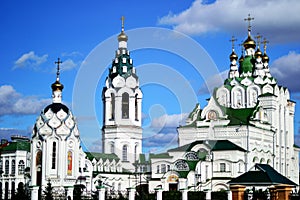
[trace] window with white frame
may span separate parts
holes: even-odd
[[[220,163],[220,172],[226,172],[226,164],[224,163]]]
[[[6,160],[5,163],[5,174],[9,174],[9,160]]]
[[[23,160],[20,160],[18,164],[18,174],[24,174],[25,164]]]
[[[14,175],[15,175],[15,160],[12,160],[11,170],[11,174]]]

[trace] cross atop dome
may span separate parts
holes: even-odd
[[[233,35],[232,38],[229,40],[232,44],[232,51],[234,51],[234,44],[237,40]]]
[[[266,40],[266,39],[265,37],[263,41],[264,49],[264,53],[266,53],[267,44],[270,42]]]
[[[262,37],[258,32],[256,37],[255,35],[255,37],[257,41],[257,47],[259,50],[260,46],[261,41],[260,41]]]
[[[255,19],[254,18],[250,16],[252,15],[248,14],[248,17],[244,19],[244,21],[248,21],[248,34],[250,37],[251,30],[252,25],[251,27],[251,21]]]
[[[59,81],[60,69],[60,64],[62,64],[62,61],[60,59],[59,57],[57,61],[55,61],[55,64],[57,64],[57,69],[56,76],[57,74],[56,80]]]

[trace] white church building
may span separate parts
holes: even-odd
[[[269,58],[266,52],[267,40],[263,41],[264,51],[260,50],[260,35],[256,41],[252,38],[250,24],[247,37],[243,44],[243,53],[239,58],[234,49],[234,38],[232,52],[230,56],[230,70],[224,84],[215,89],[206,106],[202,108],[198,103],[186,119],[186,124],[178,127],[178,147],[163,153],[146,155],[142,153],[142,101],[143,95],[139,85],[139,78],[127,47],[128,38],[125,33],[123,20],[122,30],[118,37],[118,46],[102,90],[103,112],[102,141],[103,152],[84,152],[80,143],[80,135],[75,118],[69,108],[62,103],[62,92],[64,87],[60,80],[60,60],[57,61],[57,76],[55,82],[51,85],[52,91],[52,103],[43,109],[35,122],[30,142],[18,139],[1,145],[0,168],[0,185],[2,189],[2,198],[10,199],[11,195],[8,191],[16,191],[17,184],[21,182],[30,186],[32,196],[40,195],[50,181],[57,193],[73,199],[74,188],[84,185],[83,195],[90,196],[100,185],[106,187],[106,191],[124,191],[128,188],[137,186],[141,184],[148,185],[149,192],[154,192],[158,188],[166,191],[183,189],[216,191],[229,189],[228,182],[250,170],[257,164],[266,164],[295,183],[299,185],[299,154],[300,148],[294,144],[294,121],[295,103],[290,98],[289,89],[278,85],[276,79],[271,75],[269,67]],[[31,176],[24,176],[25,167]],[[23,144],[18,150],[18,141]]]

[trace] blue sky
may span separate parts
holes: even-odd
[[[218,71],[222,76],[226,75],[229,68],[229,55],[231,51],[231,44],[229,40],[233,34],[238,39],[237,44],[246,38],[247,30],[247,24],[243,19],[250,13],[255,18],[252,24],[252,32],[253,36],[259,33],[269,40],[267,51],[270,58],[271,74],[278,79],[279,84],[290,88],[292,100],[296,101],[295,129],[296,143],[300,144],[299,130],[300,70],[300,17],[297,13],[300,9],[300,2],[296,0],[239,1],[229,0],[209,1],[191,0],[113,1],[98,1],[94,0],[86,2],[79,1],[0,1],[0,70],[0,134],[1,138],[7,137],[11,134],[21,134],[30,136],[32,127],[41,109],[51,102],[51,90],[50,85],[55,81],[55,67],[54,63],[59,56],[63,62],[61,76],[61,81],[64,85],[63,100],[74,112],[77,118],[83,144],[88,151],[101,151],[102,105],[101,98],[101,91],[108,71],[101,73],[96,70],[94,74],[101,74],[92,83],[88,76],[84,81],[80,82],[85,62],[95,55],[97,59],[114,58],[114,51],[117,47],[116,35],[120,32],[121,16],[125,16],[125,29],[129,36],[128,47],[131,51],[131,56],[139,74],[144,96],[143,102],[144,152],[159,152],[176,145],[176,134],[175,127],[183,123],[185,117],[198,100],[203,108],[209,95],[205,86],[208,80],[215,81],[206,75],[200,74],[182,52],[184,51],[194,55],[200,52],[182,48],[177,37],[172,38],[170,48],[174,45],[177,52],[171,52],[161,48],[146,48],[146,43],[152,38],[146,34],[156,34],[146,27],[162,28],[178,31],[185,34],[182,38],[190,37],[199,44],[207,55],[217,66],[216,70],[203,65],[201,70],[213,72]],[[78,104],[74,99],[78,93],[77,88],[87,84],[95,91],[92,96],[85,97],[83,91],[82,96],[93,110],[93,115],[85,115],[78,110]],[[107,69],[110,63],[108,62],[98,68]],[[105,43],[111,44],[107,50],[102,50]],[[236,45],[235,49],[239,56],[241,49]],[[140,30],[147,31],[143,34],[138,34]]]

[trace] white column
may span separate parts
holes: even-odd
[[[179,191],[181,189],[183,189],[187,187],[187,179],[185,178],[179,178],[179,189],[178,187]]]
[[[31,189],[31,200],[38,200],[38,194],[39,186],[31,186],[30,191]]]
[[[129,200],[135,200],[135,197],[136,189],[131,187],[132,188],[127,188],[128,194],[129,192],[128,199]]]
[[[73,186],[66,186],[65,189],[66,197],[68,200],[70,200],[68,199],[73,200],[73,190],[74,190]]]
[[[156,200],[162,200],[162,195],[163,189],[161,188],[155,188],[156,194]]]
[[[228,190],[227,192],[228,196],[228,200],[232,200],[232,194],[231,190]]]
[[[188,189],[186,188],[181,190],[182,196],[182,200],[188,200]]]
[[[206,193],[206,200],[211,200],[211,190],[207,190]]]
[[[98,189],[97,187],[98,191],[98,197],[99,195],[98,200],[105,200],[105,187],[104,186],[100,186]]]

